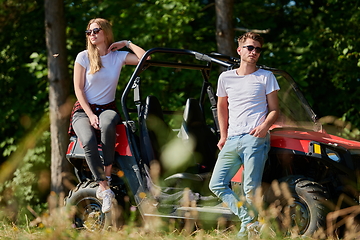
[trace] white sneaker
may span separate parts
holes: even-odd
[[[100,185],[96,191],[96,197],[101,200],[103,199],[104,195],[104,191],[101,191]]]
[[[112,200],[114,199],[115,195],[111,189],[108,189],[100,193],[104,194],[103,195],[102,212],[105,213],[109,212],[111,210]]]

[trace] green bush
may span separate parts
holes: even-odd
[[[42,212],[47,207],[46,200],[49,194],[50,180],[50,134],[47,130],[38,137],[31,135],[28,140],[36,145],[32,148],[24,150],[19,148],[18,151],[23,150],[25,154],[22,159],[16,159],[10,158],[9,161],[19,160],[15,171],[8,171],[7,180],[0,184],[0,206],[2,210],[3,217],[12,222],[23,223],[26,219],[26,215],[31,215],[28,210],[29,206],[36,212]],[[11,168],[11,163],[4,166],[6,168]],[[25,146],[21,146],[20,148],[25,148]],[[5,172],[3,168],[1,172]]]

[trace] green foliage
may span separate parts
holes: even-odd
[[[31,136],[30,142],[31,141],[38,144],[35,147],[24,151],[27,152],[20,164],[14,172],[13,176],[9,176],[9,180],[0,185],[0,208],[4,210],[8,219],[12,221],[16,221],[21,223],[24,222],[24,213],[28,212],[26,209],[27,206],[31,206],[40,212],[44,210],[44,204],[49,193],[50,179],[50,169],[49,171],[50,164],[49,157],[50,148],[49,138],[50,133],[47,131],[42,133],[42,134],[39,138],[35,139],[38,136]]]
[[[45,50],[44,25],[43,14],[44,16],[43,1],[7,1],[1,0],[0,17],[2,24],[0,31],[0,41],[2,48],[0,52],[0,95],[2,96],[0,116],[0,144],[1,148],[0,159],[0,164],[15,150],[18,143],[23,135],[33,127],[46,110],[48,100]]]

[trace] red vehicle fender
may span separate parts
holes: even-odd
[[[67,155],[71,154],[73,147],[74,149],[75,142],[73,141],[71,141],[68,146],[66,154]]]
[[[271,135],[271,147],[276,148],[288,149],[306,153],[310,152],[309,146],[312,141],[328,144],[335,144],[343,147],[347,149],[360,149],[360,142],[349,140],[333,135],[322,132],[307,131],[287,130],[286,129],[282,130],[279,129],[272,132]],[[231,182],[243,183],[242,175],[243,169],[243,165],[232,179]]]
[[[243,164],[238,171],[232,179],[231,182],[242,183],[243,181],[243,173],[242,175],[244,168]]]
[[[327,144],[338,145],[343,147],[347,149],[360,149],[360,142],[350,140],[346,139],[333,135],[322,132],[307,131],[287,130],[276,130],[271,133],[271,147],[281,148],[294,150],[303,152],[308,153],[309,151],[309,142],[313,141]]]
[[[126,129],[124,124],[118,124],[116,130],[116,138],[115,151],[119,153],[119,155],[124,156],[132,156],[132,152],[131,152],[127,136]]]

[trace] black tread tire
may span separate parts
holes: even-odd
[[[77,207],[74,216],[74,222],[76,229],[84,229],[96,232],[109,229],[112,225],[112,219],[111,215],[112,211],[104,214],[101,210],[102,204],[102,200],[99,200],[96,196],[96,191],[100,185],[93,181],[87,181],[78,184],[75,189],[71,190],[67,196],[64,201],[65,206],[69,208],[73,206]]]
[[[291,222],[292,227],[297,226],[299,235],[312,237],[317,231],[322,229],[325,230],[326,226],[326,216],[329,212],[329,204],[328,195],[324,187],[320,184],[302,176],[291,176],[279,180],[279,182],[286,182],[292,198],[293,204],[290,206],[283,193],[280,198],[281,205],[283,206],[283,211],[290,210]]]

